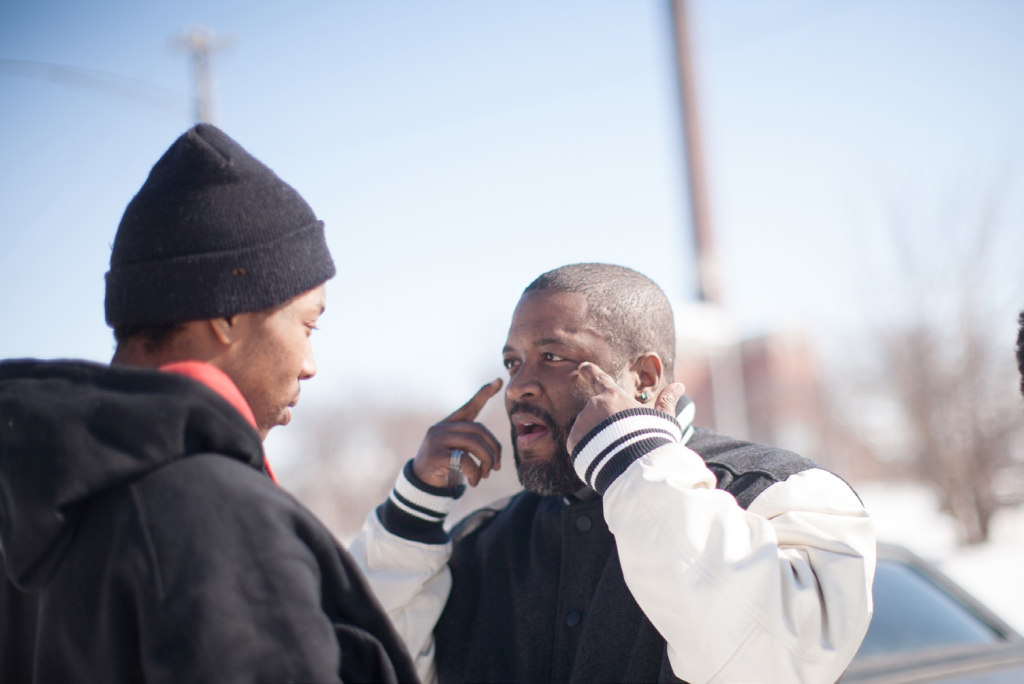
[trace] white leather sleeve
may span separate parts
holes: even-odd
[[[853,657],[867,629],[872,611],[871,589],[875,563],[875,538],[873,526],[856,494],[841,479],[821,469],[807,470],[769,487],[744,511],[730,494],[714,488],[715,478],[697,454],[675,442],[658,448],[637,459],[611,483],[604,496],[604,515],[616,540],[626,584],[645,613],[668,643],[668,657],[677,676],[693,684],[756,682],[760,684],[834,683]]]
[[[376,511],[372,511],[367,518],[361,531],[349,548],[350,553],[362,569],[377,597],[405,643],[414,660],[418,675],[423,683],[436,682],[433,630],[447,601],[451,586],[451,577],[447,562],[451,553],[451,544],[428,544],[405,539],[389,532],[379,520]]]

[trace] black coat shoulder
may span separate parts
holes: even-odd
[[[716,476],[717,488],[730,492],[745,510],[766,488],[798,473],[820,467],[812,460],[782,448],[732,438],[705,428],[696,428],[694,435],[687,446],[703,458],[707,466]]]

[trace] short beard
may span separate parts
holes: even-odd
[[[514,457],[516,462],[518,477],[525,490],[544,496],[567,496],[578,492],[587,486],[579,478],[570,464],[568,453],[563,449],[556,456],[554,460],[548,462],[520,464],[518,454],[514,451]]]
[[[549,461],[522,463],[516,444],[515,426],[511,426],[511,439],[515,464],[520,482],[526,490],[544,496],[565,496],[573,494],[586,487],[585,483],[578,477],[572,465],[571,457],[566,448],[568,429],[555,423],[553,417],[537,408],[518,403],[509,409],[510,415],[517,411],[524,411],[542,419],[549,430],[557,445],[557,451]]]

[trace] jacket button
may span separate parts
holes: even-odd
[[[575,627],[581,622],[582,616],[580,612],[575,610],[569,612],[567,616],[566,623],[569,627]]]
[[[584,532],[589,531],[592,526],[592,519],[584,514],[576,519],[575,523],[578,530]]]

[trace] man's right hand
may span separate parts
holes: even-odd
[[[445,419],[429,428],[413,463],[413,469],[417,477],[425,483],[437,487],[448,487],[453,485],[448,476],[454,476],[459,482],[464,474],[471,486],[475,486],[493,470],[500,470],[501,444],[487,428],[474,420],[488,400],[500,391],[503,380],[497,379],[479,389],[468,402]],[[465,453],[460,463],[461,475],[450,470],[452,449],[460,449]]]

